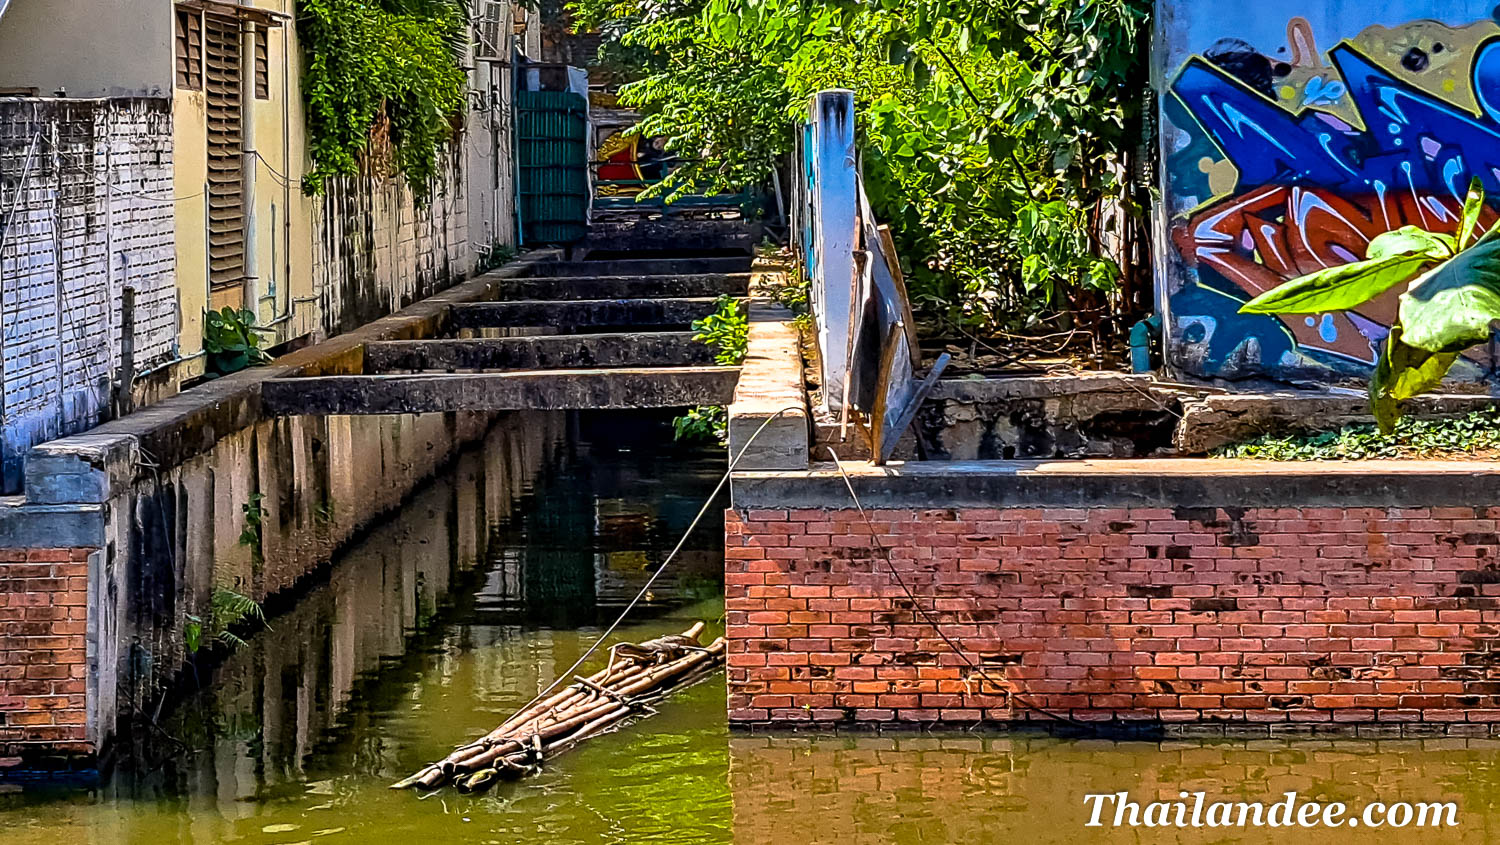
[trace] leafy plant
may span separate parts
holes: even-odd
[[[207,619],[189,613],[184,629],[184,643],[189,655],[196,655],[202,647],[210,643],[216,643],[231,650],[243,647],[246,643],[233,629],[253,620],[266,629],[270,629],[261,606],[258,602],[233,590],[219,587],[212,594]]]
[[[1127,219],[1137,221],[1148,190],[1129,181],[1136,150],[1149,148],[1145,119],[1148,109],[1148,0],[880,0],[871,3],[852,0],[575,0],[569,6],[580,26],[600,29],[602,62],[635,80],[621,90],[622,101],[643,111],[639,132],[662,138],[682,162],[648,196],[738,189],[759,184],[782,172],[811,92],[840,86],[856,93],[857,148],[873,210],[892,227],[899,253],[907,258],[909,290],[920,305],[975,327],[1028,327],[1084,316],[1098,324],[1106,313],[1134,307],[1117,283],[1123,270],[1102,254],[1104,232],[1122,230]]]
[[[722,295],[717,299],[714,312],[708,316],[692,323],[692,328],[696,333],[693,340],[708,344],[714,348],[716,363],[723,366],[734,366],[742,363],[747,350],[749,325],[745,308],[739,300],[729,295]]]
[[[1484,191],[1477,176],[1471,182],[1458,229],[1453,235],[1431,232],[1409,225],[1372,238],[1364,260],[1298,277],[1256,297],[1240,308],[1242,313],[1279,314],[1319,313],[1353,308],[1401,284],[1409,282],[1369,386],[1371,410],[1382,432],[1393,432],[1400,417],[1399,402],[1437,387],[1463,350],[1490,340],[1492,323],[1500,319],[1500,227],[1496,227],[1471,244],[1484,204]]]
[[[272,359],[260,346],[262,340],[254,323],[255,315],[249,310],[236,310],[227,306],[221,311],[206,310],[203,325],[203,347],[207,356],[206,371],[210,376],[223,376],[254,366],[263,365]]]
[[[690,410],[684,415],[674,418],[674,440],[681,442],[711,440],[723,444],[727,442],[727,410],[722,406],[699,406]]]
[[[467,103],[467,76],[458,63],[468,32],[462,0],[298,0],[297,32],[305,53],[303,88],[314,168],[303,183],[308,192],[322,191],[330,177],[358,175],[366,167],[402,175],[419,202],[427,201],[439,169],[440,150],[459,128]]]
[[[1407,418],[1400,419],[1390,433],[1381,432],[1376,425],[1364,424],[1347,425],[1337,431],[1294,435],[1268,435],[1218,450],[1214,457],[1287,461],[1292,460],[1348,460],[1390,458],[1415,458],[1448,455],[1467,455],[1486,456],[1500,449],[1500,409],[1485,409],[1449,419],[1422,420]]]
[[[241,545],[249,546],[258,561],[260,557],[264,512],[261,506],[264,496],[261,492],[251,493],[249,501],[242,505],[244,526],[238,540]]]

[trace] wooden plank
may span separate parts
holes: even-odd
[[[556,335],[508,338],[390,341],[370,343],[365,346],[364,373],[368,374],[429,370],[525,370],[574,368],[709,365],[713,363],[714,350],[707,344],[693,340],[694,332],[658,332],[652,333]]]
[[[468,411],[660,408],[729,404],[740,372],[738,367],[657,368],[531,371],[473,374],[328,376],[268,379],[262,383],[262,406],[270,415],[351,415],[455,412]]]
[[[610,299],[563,301],[533,300],[460,304],[452,307],[450,327],[456,329],[547,327],[566,329],[610,327],[631,327],[644,329],[686,326],[713,313],[716,301],[713,297],[667,299]]]

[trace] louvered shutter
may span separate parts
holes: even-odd
[[[255,95],[257,99],[270,99],[269,71],[268,30],[262,25],[255,30]]]
[[[216,285],[233,285],[243,279],[245,237],[244,226],[241,125],[241,38],[238,20],[210,14],[204,17],[205,51],[205,84],[208,130],[209,258],[211,282]]]
[[[201,14],[196,11],[180,10],[176,12],[175,43],[175,57],[176,79],[179,88],[190,90],[200,90],[202,86],[203,39]]]

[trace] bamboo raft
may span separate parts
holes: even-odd
[[[483,790],[500,781],[517,779],[538,771],[542,762],[588,739],[620,726],[627,719],[656,713],[650,705],[712,673],[724,662],[725,643],[721,637],[705,647],[698,642],[705,625],[701,621],[679,635],[670,635],[638,643],[620,643],[610,648],[607,666],[587,677],[574,676],[574,683],[523,708],[484,737],[456,748],[451,755],[390,786],[394,789],[418,788],[433,789],[450,783],[464,793]]]

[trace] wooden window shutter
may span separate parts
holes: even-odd
[[[255,98],[260,99],[270,99],[268,30],[263,26],[256,28],[254,41],[255,45]]]
[[[203,83],[203,47],[202,16],[198,11],[178,10],[176,14],[175,39],[175,58],[176,80],[179,88],[189,90],[201,90]]]
[[[205,84],[207,111],[208,211],[210,281],[216,285],[232,285],[243,280],[245,252],[245,213],[243,205],[243,159],[241,121],[242,108],[241,81],[241,32],[238,20],[210,14],[205,16]]]

